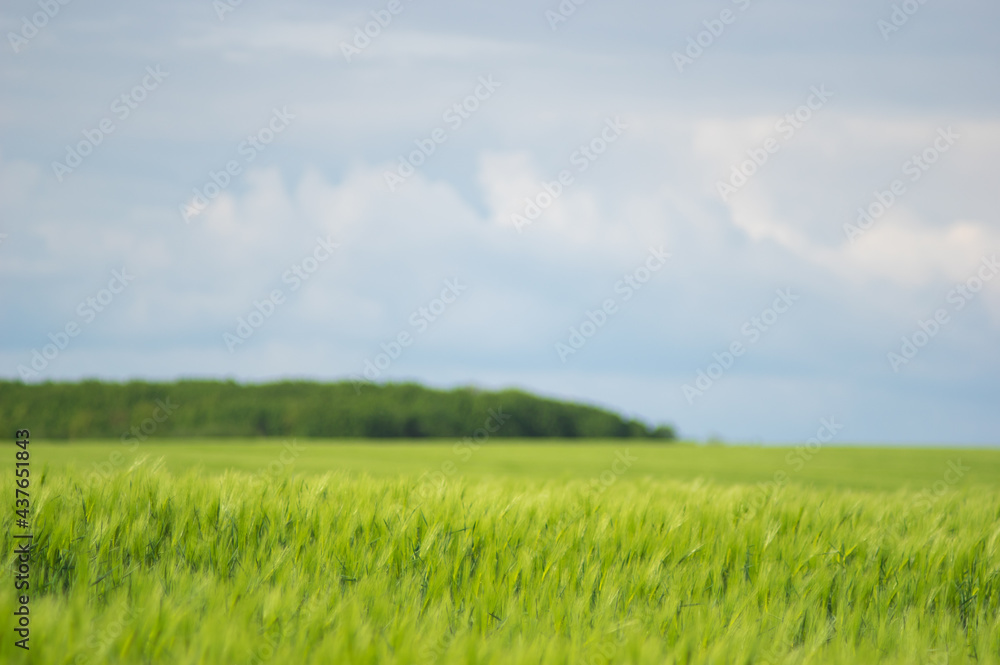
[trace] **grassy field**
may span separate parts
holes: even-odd
[[[493,440],[474,450],[462,441],[430,441],[393,443],[328,440],[205,439],[172,441],[126,445],[116,441],[89,441],[66,443],[44,443],[35,447],[35,464],[49,464],[54,471],[74,467],[87,475],[122,469],[141,457],[163,460],[166,469],[178,473],[194,468],[212,473],[231,470],[277,474],[344,472],[382,476],[422,476],[477,479],[491,476],[562,480],[591,478],[607,471],[620,451],[638,459],[622,477],[680,480],[704,479],[726,484],[773,483],[775,474],[787,473],[789,483],[868,489],[926,489],[942,479],[950,461],[971,467],[962,479],[961,486],[981,484],[1000,488],[1000,450],[968,450],[876,448],[779,448],[740,446],[725,447],[615,441],[575,442],[535,440]]]
[[[620,444],[490,443],[475,451],[446,443],[427,445],[194,441],[129,447],[117,442],[32,443],[33,550],[30,659],[14,645],[9,623],[0,646],[0,662],[22,663],[711,663],[1000,663],[1000,451],[738,448]],[[7,569],[13,564],[12,510],[1,518]],[[12,580],[0,588],[0,614],[11,618],[16,607]]]

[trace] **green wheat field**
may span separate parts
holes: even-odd
[[[49,664],[122,663],[565,663],[932,663],[1000,663],[1000,450],[726,447],[619,442],[491,441],[477,449],[453,442],[388,444],[317,441],[186,440],[129,446],[116,442],[31,443],[32,552],[30,653],[14,647],[11,617],[17,605],[12,582],[0,586],[0,611],[6,618],[0,662]],[[13,508],[1,518],[7,573],[14,569]]]

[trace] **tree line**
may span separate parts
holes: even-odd
[[[165,383],[134,381],[123,383],[89,380],[78,382],[49,382],[28,384],[18,381],[0,381],[0,420],[9,428],[30,428],[33,438],[59,439],[118,438],[129,436],[183,437],[241,437],[274,436],[375,438],[450,438],[471,436],[494,411],[505,415],[495,437],[630,438],[675,439],[675,432],[668,424],[654,427],[601,408],[539,397],[519,390],[483,391],[473,388],[438,390],[411,383],[390,384],[290,381],[261,384],[240,384],[233,381],[187,380]]]

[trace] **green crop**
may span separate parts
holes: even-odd
[[[455,477],[429,486],[408,474],[374,477],[361,473],[272,476],[242,472],[175,474],[144,461],[97,479],[73,468],[34,477],[31,660],[4,628],[0,658],[5,663],[512,663],[1000,663],[1000,490],[986,485],[961,486],[928,502],[912,489],[886,491],[809,487],[792,482],[763,496],[751,485],[624,476],[598,492],[585,478]],[[0,585],[0,614],[10,618],[16,605],[12,583]],[[3,551],[8,570],[12,564],[11,516],[3,515]]]

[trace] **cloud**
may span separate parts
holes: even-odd
[[[462,278],[469,288],[387,374],[441,385],[474,382],[516,385],[609,404],[698,434],[789,439],[803,432],[794,414],[853,416],[851,436],[948,438],[945,426],[921,419],[938,405],[967,424],[966,440],[991,441],[999,421],[988,407],[958,405],[950,396],[996,372],[995,332],[1000,322],[1000,298],[992,282],[905,372],[891,376],[884,353],[999,244],[993,162],[1000,148],[1000,124],[992,119],[996,46],[986,27],[995,10],[983,5],[952,12],[931,8],[887,46],[873,26],[878,14],[860,2],[819,8],[785,4],[754,7],[681,77],[669,57],[707,17],[701,4],[585,6],[553,34],[538,5],[471,6],[460,9],[409,4],[352,63],[339,48],[371,12],[297,2],[285,7],[245,3],[220,23],[208,5],[115,8],[78,20],[68,12],[5,69],[0,176],[0,272],[12,287],[0,292],[0,305],[19,325],[0,347],[7,374],[122,263],[137,273],[136,285],[52,367],[50,377],[218,374],[257,378],[293,375],[332,379],[355,373],[383,342],[410,328],[409,316],[440,294],[445,279]],[[163,64],[171,79],[61,185],[49,168],[66,143],[101,117],[147,62]],[[769,305],[776,288],[794,288],[803,301],[724,378],[701,409],[688,409],[678,387],[740,335],[740,325]],[[176,207],[234,154],[247,133],[260,127],[276,104],[297,115],[292,127],[187,225]],[[651,245],[674,254],[667,266],[564,366],[552,348],[643,261]],[[442,121],[442,113],[491,73],[503,87],[393,192],[384,174]],[[717,188],[822,81],[835,95],[726,201]],[[221,337],[275,288],[288,292],[280,312],[231,355]],[[933,144],[938,128],[952,126],[962,138],[916,181],[903,172],[904,162]],[[843,229],[900,177],[907,191],[854,243]],[[629,126],[586,170],[579,170],[571,157],[617,115]],[[328,236],[342,246],[295,292],[283,276]],[[540,212],[519,234],[510,219],[532,203]],[[546,193],[563,169],[573,182]]]

